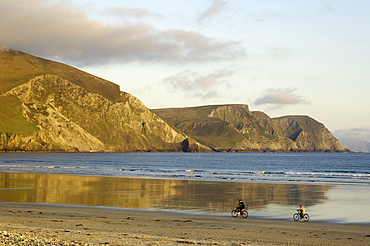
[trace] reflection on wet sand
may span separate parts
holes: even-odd
[[[192,180],[149,179],[133,178],[62,175],[50,174],[15,173],[0,173],[0,202],[33,203],[49,203],[88,206],[98,206],[141,209],[176,210],[190,210],[208,213],[221,213],[228,212],[235,206],[238,199],[244,199],[248,209],[259,209],[271,204],[284,205],[297,205],[302,203],[308,206],[319,204],[326,200],[326,193],[333,187],[329,185],[284,184],[224,182]]]

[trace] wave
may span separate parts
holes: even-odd
[[[131,176],[165,178],[181,178],[192,179],[219,180],[248,181],[285,181],[290,182],[294,181],[309,182],[328,182],[351,183],[370,183],[370,172],[341,171],[308,171],[304,172],[275,170],[276,171],[263,171],[245,170],[241,171],[237,170],[213,170],[191,169],[168,169],[158,168],[154,169],[149,167],[143,168],[135,168],[131,167],[123,168],[100,167],[74,166],[48,165],[26,166],[28,165],[0,165],[0,169],[4,170],[8,170],[12,172],[31,172],[73,174],[86,175]]]

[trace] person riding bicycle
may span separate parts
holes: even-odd
[[[241,200],[239,200],[239,202],[237,206],[236,207],[236,211],[241,212],[245,207],[244,202]]]
[[[299,209],[297,209],[297,210],[299,214],[301,219],[302,219],[305,213],[306,213],[306,209],[301,205],[299,205]]]

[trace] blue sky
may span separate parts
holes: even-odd
[[[133,94],[150,108],[198,106],[213,104],[248,104],[251,111],[262,111],[273,117],[285,115],[308,115],[323,123],[338,137],[353,137],[370,141],[370,14],[370,1],[364,0],[262,0],[256,1],[242,0],[108,0],[102,1],[80,0],[0,0],[0,44],[38,56],[63,62],[120,85],[121,90]]]

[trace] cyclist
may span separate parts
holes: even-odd
[[[302,219],[304,214],[306,213],[306,209],[301,205],[299,205],[299,209],[296,210],[300,213],[299,214],[301,219]]]
[[[245,207],[244,202],[241,200],[239,200],[239,202],[237,206],[236,207],[236,211],[241,212],[243,208],[244,210]]]

